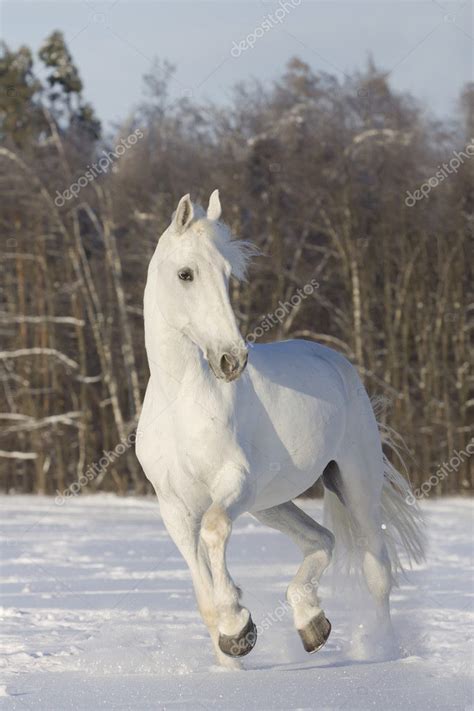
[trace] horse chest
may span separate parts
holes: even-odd
[[[187,416],[178,418],[175,422],[172,433],[174,454],[179,465],[183,470],[192,472],[197,474],[215,470],[220,467],[227,457],[232,457],[235,446],[234,430],[232,421],[215,412],[203,410],[195,407],[190,407],[187,411]]]

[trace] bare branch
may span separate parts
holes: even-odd
[[[38,458],[38,454],[33,452],[28,452],[10,451],[0,450],[0,457],[3,458],[17,459],[26,460],[33,460]]]
[[[36,316],[20,314],[11,314],[4,312],[0,312],[0,323],[32,323],[36,324],[43,323],[53,323],[73,325],[81,327],[84,327],[85,321],[73,317],[63,316],[52,316],[44,315]]]
[[[78,363],[56,349],[52,348],[43,348],[35,347],[33,348],[25,348],[12,351],[0,351],[0,359],[6,359],[24,357],[32,355],[46,355],[54,357],[64,364],[66,366],[77,370],[79,367]]]

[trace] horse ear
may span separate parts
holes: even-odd
[[[207,219],[216,221],[219,220],[222,211],[219,197],[219,193],[218,188],[212,192],[210,197],[207,212]]]
[[[177,232],[181,234],[187,229],[193,218],[194,214],[193,207],[189,193],[181,198],[179,202],[173,218],[173,224]]]

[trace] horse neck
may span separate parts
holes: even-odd
[[[202,370],[202,360],[197,347],[190,339],[167,322],[163,316],[158,306],[148,309],[145,304],[145,339],[147,355],[152,382],[171,396],[175,395],[183,380],[190,375],[195,376]]]

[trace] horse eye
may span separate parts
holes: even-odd
[[[178,278],[184,281],[193,281],[193,274],[192,270],[188,268],[185,268],[178,271]]]

